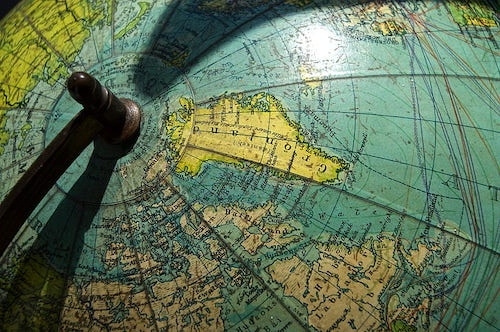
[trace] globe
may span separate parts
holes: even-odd
[[[122,154],[98,137],[82,152],[40,202],[2,256],[0,280],[1,330],[250,331],[423,331],[496,331],[500,330],[499,114],[500,50],[498,3],[491,1],[384,1],[256,0],[32,1],[22,1],[0,22],[0,197],[4,197],[49,143],[82,108],[66,91],[66,80],[72,72],[87,71],[117,96],[134,100],[142,110],[141,132],[131,149]]]

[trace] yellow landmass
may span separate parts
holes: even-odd
[[[167,119],[167,134],[172,140],[171,149],[178,152],[179,158],[177,171],[195,175],[200,171],[202,163],[209,159],[226,163],[241,164],[240,160],[245,160],[260,165],[264,165],[288,174],[292,174],[318,182],[340,182],[344,180],[350,167],[349,163],[336,156],[330,155],[306,142],[298,125],[289,119],[283,106],[274,96],[266,93],[259,93],[249,97],[239,95],[223,96],[207,108],[198,108],[190,98],[180,98],[179,102],[182,108]]]
[[[240,160],[223,155],[214,152],[201,150],[197,149],[198,148],[187,147],[184,151],[182,158],[178,162],[176,166],[178,172],[184,172],[193,175],[199,174],[203,163],[209,161],[216,161],[234,165],[237,166],[243,166]]]
[[[22,262],[19,270],[10,287],[15,291],[9,293],[2,303],[2,310],[0,310],[0,331],[21,331],[28,330],[51,331],[57,330],[58,316],[61,308],[61,304],[65,291],[66,279],[49,264],[45,258],[38,254],[33,254]]]
[[[494,27],[497,26],[495,18],[496,14],[492,8],[489,8],[483,4],[475,1],[468,2],[456,1],[451,1],[448,5],[452,17],[455,22],[460,26]]]
[[[68,75],[67,65],[73,62],[90,33],[88,28],[102,21],[107,13],[103,8],[108,8],[111,0],[90,2],[74,0],[65,1],[25,1],[6,17],[0,24],[0,75],[2,79],[0,83],[0,154],[4,153],[4,148],[10,138],[10,134],[6,129],[6,120],[10,109],[25,106],[27,95],[41,79],[52,85],[61,79],[65,79]]]

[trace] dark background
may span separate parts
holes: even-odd
[[[18,0],[1,0],[0,5],[0,18],[2,18],[20,1]]]

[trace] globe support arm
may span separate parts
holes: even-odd
[[[71,96],[84,107],[61,131],[42,152],[7,195],[0,205],[0,254],[3,254],[24,223],[45,195],[58,179],[89,144],[99,135],[112,144],[128,144],[138,135],[141,119],[141,112],[139,108],[133,101],[126,99],[119,99],[99,83],[95,78],[84,72],[76,72],[71,75],[67,81],[67,88]]]

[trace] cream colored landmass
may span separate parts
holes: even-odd
[[[301,234],[296,233],[298,229],[294,227],[288,223],[274,224],[264,223],[262,227],[262,231],[270,237],[265,244],[266,247],[283,246],[292,243],[297,242],[301,240]]]
[[[128,272],[137,270],[139,268],[142,274],[152,274],[152,271],[157,271],[161,264],[153,259],[150,253],[143,254],[133,251],[131,248],[127,247],[122,243],[111,243],[108,248],[105,255],[105,263],[110,269],[119,265],[123,271]]]
[[[166,153],[165,151],[161,151],[153,156],[148,160],[147,170],[146,174],[145,179],[148,182],[152,181],[153,179],[164,172],[168,169],[168,164],[166,160]]]
[[[249,253],[252,255],[255,255],[260,247],[263,245],[262,236],[262,234],[258,233],[256,234],[250,233],[245,236],[245,240],[241,243],[242,247]]]
[[[437,264],[437,259],[443,260],[443,264],[453,261],[457,257],[457,252],[461,252],[463,256],[470,251],[470,242],[461,240],[464,239],[470,239],[470,235],[460,230],[459,226],[450,220],[443,220],[440,227],[444,230],[435,241],[428,241],[425,243],[417,243],[417,249],[401,250],[401,254],[419,276],[424,270],[426,266],[426,261],[430,260],[435,264]],[[400,239],[402,247],[411,247],[409,241],[405,239]],[[442,253],[439,258],[433,257],[437,251]]]
[[[155,277],[165,275],[165,265],[154,259],[151,252],[141,253],[123,243],[116,242],[108,244],[104,262],[110,271],[116,268],[123,270],[123,281],[91,281],[84,285],[69,284],[62,315],[61,329],[66,330],[76,329],[99,330],[105,327],[112,330],[122,329],[124,326],[135,331],[144,330],[220,330],[224,328],[221,312],[224,298],[221,292],[225,281],[220,273],[219,262],[226,253],[218,241],[208,239],[207,243],[212,251],[212,258],[188,253],[177,241],[173,241],[173,252],[183,257],[189,264],[186,271],[167,282]],[[197,232],[193,223],[195,215],[184,215],[180,222],[182,229]],[[161,236],[166,232],[173,234],[176,226],[152,234],[161,246],[166,246],[170,241]],[[185,269],[179,261],[172,260],[169,268],[179,271]],[[145,288],[136,287],[144,284],[145,279],[154,281]],[[92,310],[88,310],[88,303],[92,303]],[[132,222],[126,222],[127,226]]]
[[[306,142],[297,124],[287,118],[284,106],[273,96],[265,92],[248,97],[241,95],[223,96],[208,108],[198,108],[190,98],[180,98],[179,102],[182,107],[179,111],[171,115],[167,121],[167,133],[172,141],[171,148],[179,154],[177,171],[195,175],[200,171],[202,163],[210,160],[241,165],[241,159],[260,165],[266,165],[287,174],[292,174],[318,182],[328,182],[339,183],[344,180],[350,168],[349,163],[336,156],[330,155]]]
[[[276,261],[267,268],[272,278],[283,285],[285,295],[291,296],[302,302],[307,308],[309,315],[309,323],[320,330],[334,329],[371,331],[386,327],[380,325],[382,321],[388,324],[398,321],[407,325],[418,324],[416,320],[429,311],[430,299],[422,294],[420,301],[409,307],[401,302],[399,297],[405,294],[393,293],[387,301],[387,306],[381,308],[380,298],[390,283],[401,263],[396,257],[404,258],[405,263],[409,263],[418,276],[426,267],[426,261],[432,261],[430,268],[450,264],[468,253],[471,248],[469,242],[460,240],[462,235],[456,236],[450,232],[455,225],[447,220],[442,226],[444,231],[437,234],[435,239],[429,239],[426,245],[418,242],[415,249],[407,250],[403,248],[410,245],[408,241],[394,238],[388,234],[380,234],[375,238],[369,238],[359,247],[348,247],[341,245],[316,244],[320,257],[313,263],[307,263],[296,256]]]
[[[397,320],[405,322],[408,325],[418,325],[419,316],[425,315],[428,313],[431,306],[431,300],[428,298],[424,298],[422,302],[415,307],[409,308],[400,302],[400,299],[398,295],[394,295],[389,298],[387,309],[387,325],[390,326]],[[416,332],[416,329],[412,330]]]
[[[136,278],[129,283],[113,282],[91,282],[80,288],[73,284],[68,287],[67,295],[61,316],[61,320],[59,328],[62,330],[79,330],[84,329],[93,331],[101,330],[105,328],[113,330],[123,329],[124,325],[128,329],[136,331],[144,331],[159,328],[166,328],[168,325],[168,321],[158,320],[155,314],[152,300],[144,289],[138,291],[132,284],[141,284],[140,279]]]
[[[243,240],[240,245],[249,253],[253,255],[263,246],[270,248],[275,247],[280,247],[300,241],[303,236],[298,226],[296,227],[290,224],[291,220],[283,221],[279,224],[269,223],[264,220],[265,216],[275,214],[276,207],[273,204],[269,203],[263,206],[252,209],[246,209],[235,206],[217,207],[209,206],[203,210],[203,219],[208,221],[210,227],[215,227],[230,223],[238,228],[243,235]],[[250,230],[251,226],[254,229]]]
[[[204,219],[208,221],[211,226],[216,226],[228,223],[230,222],[242,231],[247,231],[252,226],[257,226],[262,223],[262,217],[266,215],[274,206],[270,203],[266,204],[266,205],[252,209],[246,209],[235,206],[227,206],[229,207],[220,206],[216,207],[212,206],[207,207],[203,212]]]
[[[214,274],[219,272],[216,268],[218,262],[193,255],[185,255],[190,264],[187,274],[166,282],[158,281],[153,284],[146,290],[137,289],[137,285],[145,285],[139,274],[130,276],[129,282],[90,282],[81,288],[73,284],[69,286],[62,315],[61,330],[76,329],[100,330],[105,327],[112,330],[118,330],[124,327],[135,331],[146,330],[177,330],[198,328],[206,331],[223,329],[220,304],[224,301],[220,291],[224,282],[222,276]],[[88,303],[92,303],[92,310],[88,310]],[[144,276],[143,265],[139,273]],[[150,274],[151,270],[146,269],[146,273]],[[123,248],[120,244],[115,246]]]
[[[203,212],[204,219],[207,220],[210,226],[214,227],[229,223],[236,226],[243,234],[244,238],[241,244],[247,252],[253,255],[257,252],[257,250],[265,244],[262,240],[263,233],[260,232],[256,233],[251,233],[248,229],[253,226],[257,226],[261,224],[262,222],[261,218],[267,213],[271,206],[269,203],[268,205],[251,210],[247,210],[236,207],[218,207],[208,206]]]
[[[393,6],[384,3],[374,2],[369,3],[364,3],[350,7],[350,9],[343,11],[343,18],[347,19],[343,23],[346,27],[351,27],[362,30],[364,34],[376,36],[381,35],[386,37],[397,36],[407,33],[407,27],[403,22],[407,21],[407,17],[403,15],[398,11],[395,11]]]
[[[224,301],[221,291],[224,281],[221,275],[218,275],[217,262],[193,255],[185,255],[189,263],[188,277],[184,276],[179,277],[169,282],[156,283],[152,288],[153,294],[157,301],[152,301],[153,309],[155,312],[164,311],[159,317],[171,317],[173,321],[169,321],[167,327],[171,329],[188,329],[195,326],[200,330],[211,330],[223,328],[223,322],[221,316],[221,305]]]
[[[8,112],[12,109],[26,106],[26,96],[41,79],[51,85],[68,76],[68,64],[73,62],[84,43],[90,34],[88,28],[102,21],[106,14],[105,8],[109,8],[111,0],[101,1],[91,1],[68,0],[66,1],[24,1],[0,23],[0,32],[2,43],[0,47],[0,74],[2,78],[0,85],[0,155],[4,152],[5,146],[10,138],[10,133],[6,128],[6,120]]]
[[[321,86],[321,69],[319,69],[312,65],[307,63],[303,64],[301,64],[298,68],[299,73],[301,78],[308,87],[313,90]]]
[[[372,25],[372,29],[377,32],[380,32],[382,35],[387,36],[391,36],[402,35],[407,33],[406,27],[405,27],[404,23],[393,20],[385,20],[387,21],[378,22],[374,22]]]
[[[428,246],[422,243],[419,243],[417,249],[413,250],[409,250],[408,252],[403,252],[402,254],[405,258],[412,266],[415,271],[419,274],[422,272],[425,267],[423,264],[426,258],[431,254],[431,250],[426,247]],[[434,251],[438,248],[433,248]]]
[[[188,218],[185,213],[180,219],[179,223],[185,233],[191,236],[196,239],[201,239],[206,237],[211,231],[207,223],[201,221],[197,215],[193,214]]]
[[[368,240],[361,249],[350,249],[343,246],[336,246],[318,245],[320,258],[310,266],[296,256],[289,259],[280,260],[268,267],[268,271],[275,280],[283,285],[285,294],[296,298],[306,305],[309,313],[309,324],[320,330],[336,329],[343,330],[375,330],[383,319],[378,299],[382,292],[396,271],[397,263],[393,256],[395,242],[387,237],[379,240]],[[376,311],[381,314],[375,316]]]

